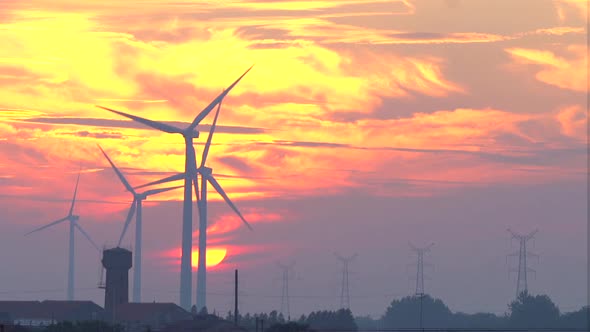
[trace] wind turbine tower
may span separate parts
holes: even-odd
[[[534,273],[537,272],[528,266],[527,258],[538,258],[539,256],[531,252],[527,248],[527,244],[529,240],[533,239],[536,234],[539,230],[534,230],[534,231],[526,235],[519,234],[513,231],[510,228],[506,230],[512,235],[511,239],[515,239],[519,241],[519,251],[508,255],[508,257],[514,257],[518,256],[518,269],[516,270],[517,274],[516,297],[517,297],[523,292],[528,292],[527,277],[527,273],[530,272]],[[515,272],[512,269],[511,272]]]
[[[350,309],[350,303],[349,280],[349,266],[350,262],[356,258],[357,254],[348,257],[344,257],[340,255],[335,253],[336,258],[341,261],[343,265],[342,274],[341,296],[340,299],[340,309]]]
[[[193,202],[192,197],[192,186],[194,186],[195,194],[198,200],[199,193],[198,186],[195,151],[193,144],[194,138],[199,138],[199,133],[196,129],[197,125],[209,114],[248,72],[253,67],[251,67],[218,96],[204,109],[196,116],[190,125],[183,129],[162,122],[154,121],[112,109],[100,106],[98,107],[164,132],[183,135],[185,145],[185,169],[183,173],[177,174],[167,178],[168,181],[177,180],[184,180],[183,218],[182,225],[182,250],[181,259],[180,290],[179,294],[180,306],[189,311],[191,307],[192,281],[192,231],[193,227],[192,206]]]
[[[135,245],[133,267],[133,290],[132,301],[137,303],[141,302],[141,285],[142,239],[142,202],[148,198],[146,197],[183,187],[180,186],[148,190],[144,192],[136,192],[121,172],[115,165],[99,144],[99,148],[124,186],[133,196],[133,200],[126,219],[124,225],[123,229],[116,248],[120,248],[123,239],[127,229],[135,213],[136,213]]]
[[[86,231],[78,224],[79,216],[73,214],[76,198],[79,181],[80,177],[80,173],[78,173],[76,184],[73,197],[68,214],[66,217],[60,219],[26,233],[25,236],[30,234],[61,223],[65,221],[69,221],[69,246],[68,267],[67,290],[67,301],[73,301],[74,299],[74,248],[74,237],[76,229],[81,232],[84,237],[89,241],[98,252],[100,252],[100,248],[96,244],[90,237]]]
[[[425,247],[421,248],[416,247],[410,243],[410,248],[415,252],[417,256],[416,271],[416,278],[415,295],[421,297],[425,295],[424,278],[424,265],[425,267],[424,259],[424,255],[429,252],[430,252],[432,247],[435,244],[433,243]]]

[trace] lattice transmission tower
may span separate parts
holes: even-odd
[[[507,259],[510,257],[514,257],[518,256],[518,268],[515,270],[510,268],[510,272],[517,272],[516,297],[517,297],[523,292],[528,292],[528,272],[537,273],[534,269],[530,268],[528,264],[528,258],[534,258],[538,259],[538,255],[528,250],[527,245],[528,241],[532,240],[538,231],[537,229],[526,235],[519,234],[509,229],[506,230],[512,235],[511,239],[515,239],[519,241],[519,250],[511,254],[507,255]]]
[[[350,301],[349,278],[349,263],[357,257],[357,254],[348,257],[344,257],[336,253],[335,254],[336,258],[341,261],[343,265],[342,274],[341,294],[340,301],[340,309],[350,309]]]
[[[282,287],[281,302],[280,313],[290,322],[290,311],[289,290],[289,281],[291,278],[291,274],[293,271],[294,262],[288,265],[283,264],[279,262],[277,264],[282,271]]]
[[[415,279],[416,277],[415,296],[425,296],[424,277],[424,265],[431,265],[424,262],[424,255],[429,252],[430,252],[432,247],[435,244],[433,243],[425,247],[421,248],[416,247],[410,243],[409,245],[412,250],[416,253],[417,257],[416,270],[416,274]]]

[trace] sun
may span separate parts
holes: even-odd
[[[208,248],[207,250],[206,267],[214,267],[220,264],[225,258],[227,254],[227,248]],[[195,249],[192,253],[192,265],[195,270],[198,266],[199,251]]]

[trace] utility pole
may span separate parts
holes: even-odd
[[[417,254],[416,273],[416,277],[415,296],[419,298],[420,302],[419,313],[419,328],[423,330],[423,299],[425,295],[424,278],[424,254],[429,252],[434,243],[422,248],[416,247],[410,243],[409,245],[412,250]]]
[[[279,267],[282,271],[282,280],[283,280],[282,284],[281,307],[280,311],[283,315],[283,317],[286,317],[288,321],[290,321],[290,317],[289,294],[289,286],[290,272],[292,271],[294,263],[286,265],[279,263],[281,262],[277,263]]]
[[[534,269],[528,267],[527,258],[538,258],[538,255],[528,251],[527,246],[528,241],[534,238],[538,230],[534,230],[534,231],[526,235],[522,235],[517,233],[513,231],[510,228],[506,230],[511,234],[512,238],[519,241],[519,251],[508,255],[507,257],[514,257],[518,256],[518,269],[516,270],[517,274],[516,297],[518,298],[519,295],[524,292],[528,292],[528,287],[527,276],[528,272],[537,273]],[[510,271],[515,272],[512,268]]]
[[[239,316],[238,307],[238,271],[236,268],[235,273],[235,294],[234,313],[234,322],[237,327],[238,324],[238,314]]]
[[[340,303],[340,309],[350,309],[350,302],[349,281],[349,264],[355,257],[356,259],[357,254],[348,257],[344,257],[336,253],[335,252],[335,257],[343,263],[342,278],[341,292]]]

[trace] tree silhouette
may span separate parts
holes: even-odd
[[[590,311],[590,307],[586,306],[577,311],[566,313],[560,316],[560,327],[565,328],[583,328],[588,327],[588,316]]]
[[[302,316],[299,321],[308,325],[313,329],[320,330],[324,329],[335,330],[357,331],[357,326],[351,311],[348,309],[341,309],[336,311],[319,311],[310,313],[308,317]]]
[[[510,312],[509,323],[510,327],[527,328],[545,328],[558,327],[560,314],[558,308],[547,295],[539,295],[533,296],[525,291],[520,294],[516,300],[509,305]]]
[[[428,295],[423,295],[422,301],[419,296],[411,296],[405,297],[400,300],[393,300],[382,318],[382,327],[387,328],[416,328],[420,327],[420,307],[422,307],[422,327],[427,328],[432,328],[449,327],[451,324],[452,314],[449,308],[439,299],[435,299]]]

